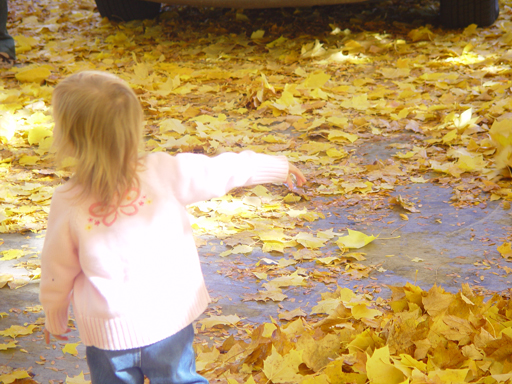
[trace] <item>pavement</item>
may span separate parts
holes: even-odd
[[[308,223],[312,232],[332,229],[338,234],[349,228],[379,237],[360,250],[366,258],[351,264],[323,265],[313,260],[306,260],[286,268],[290,271],[298,269],[311,277],[307,285],[282,289],[289,299],[281,302],[244,301],[248,294],[255,294],[262,284],[250,272],[260,260],[294,259],[290,253],[264,253],[258,248],[248,255],[219,256],[227,247],[222,239],[202,236],[199,251],[206,280],[214,302],[208,312],[226,315],[236,314],[245,322],[257,324],[270,321],[270,317],[277,319],[280,313],[300,307],[306,312],[319,300],[322,293],[336,288],[336,284],[376,296],[389,297],[390,292],[386,285],[402,286],[408,283],[418,285],[426,291],[436,284],[451,292],[457,292],[464,282],[485,294],[500,293],[509,295],[512,279],[507,270],[512,265],[502,258],[497,249],[512,233],[511,212],[507,203],[497,201],[468,206],[454,204],[454,186],[440,184],[439,174],[430,174],[430,182],[396,187],[390,194],[390,198],[399,195],[415,203],[420,213],[406,213],[408,220],[404,220],[404,210],[398,206],[394,208],[374,206],[372,200],[337,202],[331,198],[315,197],[307,205],[323,212],[326,218]],[[6,286],[0,290],[0,314],[5,313],[0,320],[0,331],[15,325],[41,325],[43,314],[38,306],[38,281],[26,277],[35,272],[29,266],[36,262],[44,240],[44,233],[2,234],[1,250],[24,249],[28,254],[16,260],[0,261],[0,275],[8,273],[16,276],[19,288],[11,289]],[[84,346],[80,344],[76,329],[71,333],[69,343],[78,343],[76,356],[61,350],[68,343],[60,342],[45,346],[39,327],[27,336],[17,337],[18,349],[0,350],[0,366],[29,370],[38,383],[70,382],[83,372],[88,380]],[[364,165],[379,161],[390,161],[394,150],[389,146],[401,139],[394,138],[377,142],[370,142],[358,147],[357,154]],[[321,249],[322,256],[339,255],[339,248],[333,243]],[[0,337],[0,346],[11,341],[11,337]]]

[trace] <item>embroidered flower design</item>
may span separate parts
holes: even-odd
[[[98,226],[102,224],[109,227],[116,221],[120,214],[131,216],[137,214],[139,210],[139,206],[141,207],[145,204],[146,196],[141,196],[140,190],[136,188],[133,188],[125,195],[121,204],[117,208],[113,205],[104,205],[100,203],[94,203],[89,208],[89,213],[91,216],[88,220],[87,230],[94,226]]]

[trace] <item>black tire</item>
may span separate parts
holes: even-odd
[[[102,17],[106,17],[111,20],[118,21],[125,21],[151,19],[157,17],[160,11],[161,4],[157,2],[137,0],[96,0],[96,4],[99,12]]]
[[[492,25],[499,15],[499,5],[498,0],[440,0],[440,15],[441,23],[444,27],[451,28],[464,28],[471,24],[475,24],[480,27],[484,27]]]

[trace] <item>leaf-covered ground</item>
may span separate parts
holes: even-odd
[[[220,256],[219,274],[252,286],[242,298],[251,303],[277,302],[282,310],[274,320],[260,325],[222,311],[222,305],[212,307],[199,324],[198,367],[212,382],[247,383],[413,383],[510,382],[512,375],[512,308],[504,285],[497,296],[484,296],[477,284],[483,277],[462,286],[458,293],[449,293],[437,286],[425,291],[413,284],[391,288],[391,299],[374,296],[384,288],[372,279],[383,267],[364,264],[364,247],[375,240],[370,224],[404,224],[422,211],[425,202],[398,192],[409,186],[434,185],[449,188],[451,197],[444,204],[457,209],[496,207],[507,212],[512,196],[510,173],[512,146],[512,1],[501,1],[501,15],[493,27],[449,31],[436,26],[436,1],[384,1],[365,5],[246,11],[166,7],[158,20],[117,24],[100,18],[91,1],[10,1],[9,30],[16,39],[20,66],[0,72],[0,234],[43,232],[53,189],[69,177],[69,170],[54,167],[52,150],[51,92],[59,80],[76,71],[91,69],[111,71],[131,83],[146,111],[146,151],[217,153],[247,149],[270,154],[284,154],[301,168],[309,179],[307,187],[290,192],[278,185],[235,190],[227,197],[189,207],[202,257]],[[0,363],[0,382],[30,382],[52,371],[54,382],[84,383],[89,377],[60,371],[37,333],[42,315],[36,301],[0,315],[0,356],[33,355],[33,362],[23,367]],[[38,258],[22,258],[38,252],[25,246],[14,249],[2,249],[0,263],[24,260],[19,266],[29,271],[24,278],[0,273],[1,293],[38,280]],[[506,263],[512,259],[510,224],[505,224],[505,235],[490,244],[490,260],[482,253],[480,267],[506,277],[512,270]],[[85,367],[81,345],[74,342],[57,347],[70,367]],[[325,288],[317,303],[285,310],[297,293],[309,298],[314,285]],[[368,163],[361,153],[386,142],[388,155]],[[367,288],[354,290],[337,287],[340,276]],[[262,256],[249,269],[238,268],[241,257]],[[355,226],[328,224],[339,215],[348,216]],[[479,234],[474,242],[489,243],[489,237]],[[35,379],[22,379],[31,373],[36,373]],[[43,353],[35,357],[36,344]],[[310,268],[312,261],[324,268]]]

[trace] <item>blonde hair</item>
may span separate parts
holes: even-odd
[[[138,171],[139,167],[139,157],[138,152],[142,137],[143,121],[143,113],[140,103],[132,89],[121,79],[111,74],[97,71],[84,71],[70,76],[58,84],[53,93],[53,114],[55,122],[54,135],[54,146],[57,151],[57,158],[61,160],[70,156],[76,159],[75,171],[72,180],[82,188],[78,198],[94,197],[101,204],[119,206],[123,197],[130,189],[139,185]]]

